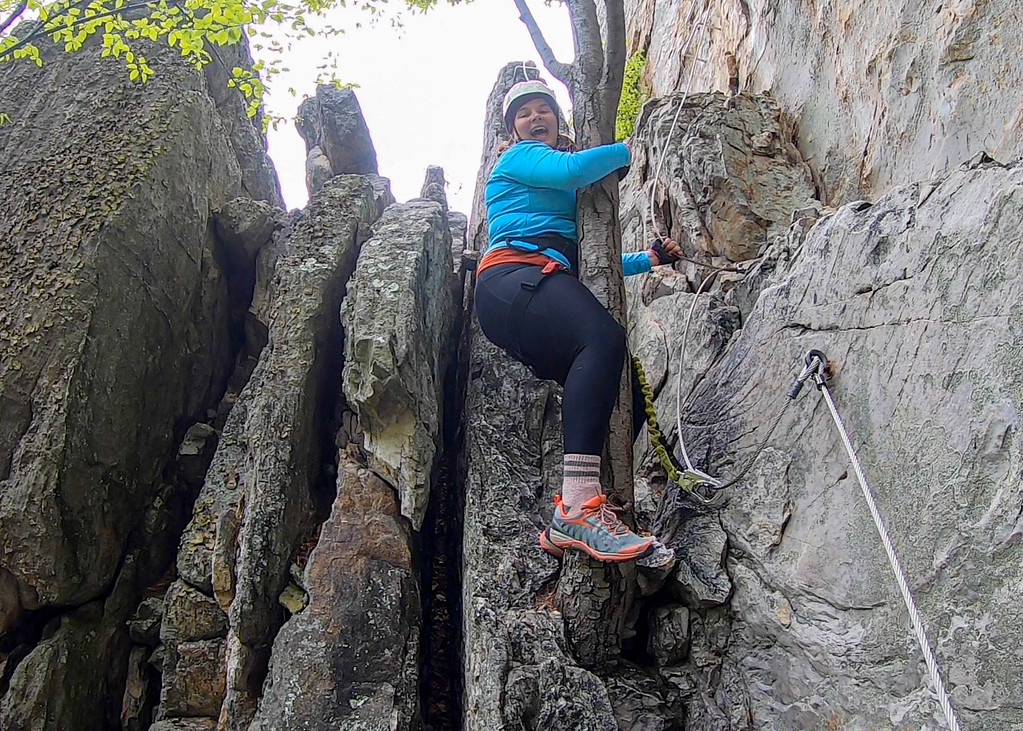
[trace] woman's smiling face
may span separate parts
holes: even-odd
[[[548,101],[542,97],[537,97],[523,103],[514,114],[514,127],[518,137],[522,140],[537,140],[554,147],[557,141],[559,132],[557,115]]]

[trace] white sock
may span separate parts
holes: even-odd
[[[584,503],[602,492],[599,480],[601,459],[599,455],[571,454],[565,453],[563,461],[563,476],[562,501],[566,512],[576,512]]]

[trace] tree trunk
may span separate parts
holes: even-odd
[[[576,142],[581,149],[614,142],[614,122],[621,91],[625,59],[625,26],[623,0],[601,0],[603,13],[599,18],[595,0],[567,0],[575,40],[575,60],[570,65],[557,62],[523,0],[514,0],[549,71],[567,85],[572,100]],[[608,664],[619,655],[624,622],[635,584],[633,564],[610,564],[594,561],[577,552],[567,552],[557,593],[575,655],[582,665],[592,667]],[[625,323],[625,300],[621,261],[621,229],[618,212],[619,196],[617,176],[613,174],[579,192],[577,210],[580,256],[580,278],[621,325]],[[603,462],[602,479],[606,492],[622,505],[631,504],[633,497],[632,471],[631,390],[623,373]]]

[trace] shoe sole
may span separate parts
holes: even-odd
[[[561,550],[563,555],[564,550],[570,548],[584,552],[596,560],[607,562],[622,562],[633,561],[647,556],[654,551],[654,542],[652,538],[629,553],[604,553],[594,549],[584,542],[548,528],[539,535],[542,548],[549,550],[543,545],[548,542],[557,549]]]

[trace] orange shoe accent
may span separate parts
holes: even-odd
[[[555,497],[556,510],[555,519],[550,527],[540,536],[541,546],[549,543],[562,550],[570,548],[582,551],[598,560],[613,562],[629,561],[644,557],[655,550],[654,537],[640,538],[617,517],[617,509],[607,503],[607,495],[601,494],[584,502],[578,514],[568,514],[565,510],[563,501]],[[579,527],[579,536],[593,535],[595,531],[604,530],[608,536],[621,538],[621,544],[610,550],[603,550],[586,541],[566,533],[573,526]]]
[[[555,536],[552,532],[551,537],[552,542],[556,541],[555,545],[563,550],[569,548],[575,549],[583,552],[597,560],[605,562],[621,562],[632,561],[644,557],[653,551],[653,541],[651,540],[637,546],[611,554],[598,551],[582,541],[562,535]]]

